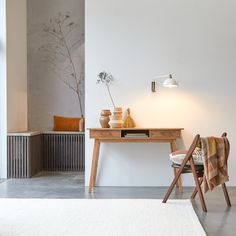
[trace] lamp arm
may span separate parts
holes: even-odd
[[[165,75],[155,76],[155,79],[159,79],[172,78],[172,74],[167,74]]]

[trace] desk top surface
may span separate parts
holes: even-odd
[[[127,142],[137,142],[135,141],[143,142],[167,140],[172,141],[178,138],[181,138],[181,132],[184,128],[143,128],[139,127],[141,128],[92,128],[88,129],[89,131],[90,138],[98,139],[103,140],[110,141],[108,140]]]
[[[88,130],[100,130],[98,131],[105,130],[171,130],[169,131],[174,130],[184,130],[184,128],[150,128],[140,127],[136,127],[134,128],[88,128]]]

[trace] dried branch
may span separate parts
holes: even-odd
[[[84,73],[80,70],[77,74],[75,63],[73,59],[71,51],[74,47],[80,43],[83,37],[82,38],[82,34],[79,39],[76,36],[76,41],[72,39],[72,34],[77,30],[78,24],[75,24],[71,19],[70,13],[63,14],[59,13],[57,18],[51,18],[48,24],[43,24],[43,32],[45,32],[48,37],[48,42],[42,45],[39,49],[45,53],[45,59],[49,61],[51,65],[55,70],[60,71],[66,76],[62,79],[60,79],[67,87],[77,94],[79,104],[79,108],[82,118],[84,115],[83,108],[82,104],[83,90]],[[65,66],[59,65],[57,61],[63,58],[67,59],[63,62],[67,64]]]

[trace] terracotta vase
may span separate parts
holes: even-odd
[[[85,118],[83,117],[81,117],[79,124],[79,130],[80,132],[84,132],[85,130]]]
[[[109,121],[110,121],[110,117],[109,116],[111,115],[111,111],[109,110],[104,109],[104,110],[101,111],[101,115],[99,120],[102,128],[110,128]]]
[[[113,116],[112,114],[111,119],[109,123],[112,129],[113,128],[121,128],[123,127],[122,112],[122,108],[120,107],[116,107],[113,112]]]

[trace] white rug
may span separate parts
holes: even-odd
[[[179,236],[199,236],[206,235],[192,207],[190,200],[170,200],[167,204],[163,204],[161,200],[141,199],[48,199],[0,199],[0,236],[83,236],[149,236]]]

